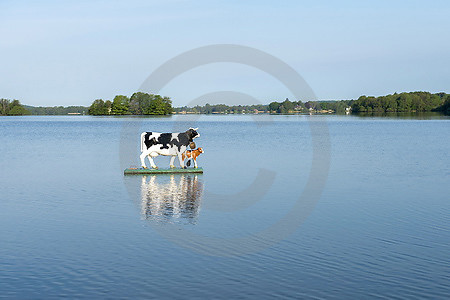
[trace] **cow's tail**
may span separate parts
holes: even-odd
[[[144,145],[146,132],[143,132],[141,135],[141,145],[140,143],[141,148],[141,152],[143,152],[145,150]]]

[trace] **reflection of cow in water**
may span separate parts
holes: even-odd
[[[147,176],[142,176],[141,191],[141,213],[147,219],[154,219],[164,221],[173,221],[179,218],[190,223],[194,223],[198,215],[203,189],[203,184],[197,175],[180,175],[162,176],[152,175],[147,181]]]

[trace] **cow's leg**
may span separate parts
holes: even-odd
[[[148,154],[148,158],[152,168],[154,169],[158,169],[158,167],[156,166],[150,153]]]
[[[176,156],[172,155],[170,161],[170,168],[175,168],[174,163],[175,157]]]
[[[184,162],[182,158],[182,153],[180,152],[177,154],[179,159],[180,165],[180,167],[184,169],[185,168],[186,168],[184,164]]]
[[[142,168],[147,169],[146,165],[145,164],[145,158],[148,154],[146,150],[142,152],[140,156],[141,164]]]

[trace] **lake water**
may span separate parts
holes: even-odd
[[[415,118],[378,118],[347,116],[266,116],[175,116],[163,118],[41,117],[0,117],[0,297],[9,298],[222,298],[407,298],[450,298],[450,264],[450,118],[436,116]],[[205,174],[142,176],[123,176],[123,168],[139,164],[139,132],[144,131],[172,132],[197,126],[201,137],[195,142],[206,151],[197,159]],[[168,166],[169,158],[159,157],[154,160],[161,169]]]

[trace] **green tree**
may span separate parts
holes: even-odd
[[[172,104],[172,100],[168,97],[163,97],[163,100],[162,98],[164,105],[164,114],[166,114],[167,115],[172,114],[173,110]]]
[[[138,115],[142,114],[142,113],[139,100],[140,96],[140,93],[135,93],[130,97],[129,106],[129,112],[134,115]]]
[[[105,102],[101,99],[96,99],[91,105],[88,110],[88,114],[91,115],[107,115],[108,113],[108,109],[105,104]]]
[[[450,114],[450,95],[447,95],[442,105],[435,110],[441,111],[446,114]],[[444,99],[443,97],[442,99]]]
[[[292,111],[294,109],[294,105],[287,97],[284,102],[281,103],[281,104],[284,108],[286,112]]]
[[[116,115],[122,115],[129,114],[129,110],[130,100],[127,96],[121,95],[116,95],[112,103],[111,114]]]
[[[0,115],[7,115],[9,111],[9,107],[10,101],[6,99],[2,99],[4,98],[0,99]]]
[[[161,96],[157,95],[151,95],[149,104],[145,107],[143,109],[143,113],[147,115],[165,115],[165,105]]]
[[[7,99],[0,99],[0,115],[7,115],[14,116],[23,115],[27,115],[32,114],[24,107],[23,107],[19,100],[15,100],[11,101]]]
[[[135,115],[150,114],[151,110],[150,107],[151,102],[153,99],[153,95],[147,93],[139,92],[135,92],[130,98],[130,105],[129,109],[131,113]]]
[[[268,110],[271,111],[278,111],[279,108],[281,104],[277,102],[271,102],[268,106]]]
[[[412,100],[411,96],[407,93],[401,93],[397,100],[398,106],[397,104],[398,110],[398,111],[405,112],[411,111],[412,104]]]
[[[305,107],[308,109],[316,110],[317,111],[322,109],[320,104],[318,102],[312,101],[308,101],[305,103]]]
[[[21,105],[15,105],[17,106],[13,106],[9,111],[8,115],[12,116],[25,115],[30,115],[31,113]]]
[[[172,106],[172,102],[169,97],[163,97],[159,95],[150,94],[141,92],[136,92],[130,97],[128,110],[131,114],[146,115],[164,115],[171,114],[173,110]]]
[[[208,103],[206,103],[203,108],[201,112],[205,114],[211,114],[213,111],[211,105]]]
[[[426,108],[426,110],[431,110],[435,109],[440,106],[444,103],[444,98],[440,96],[444,93],[438,93],[440,94],[431,95],[430,101],[429,102]]]
[[[412,94],[411,96],[410,94],[411,102],[411,110],[418,111],[424,111],[425,109],[425,104],[421,98],[420,96]]]
[[[112,102],[110,100],[106,100],[108,101],[105,101],[105,109],[106,113],[104,114],[109,115],[111,114],[112,106]]]
[[[396,96],[394,95],[389,95],[385,97],[385,101],[383,104],[384,110],[387,112],[396,112],[397,110],[397,103]]]
[[[276,112],[282,114],[286,114],[288,112],[286,108],[282,105],[280,105],[277,110]]]

